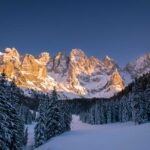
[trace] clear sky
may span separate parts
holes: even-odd
[[[98,58],[103,58],[106,54],[113,58],[122,65],[131,60],[143,54],[150,52],[150,0],[0,0],[0,48],[1,50],[7,47],[16,47],[21,54],[28,53],[36,55],[43,51],[48,51],[52,55],[53,55],[62,50],[67,52],[68,54],[72,48],[81,48],[89,56],[94,56]]]

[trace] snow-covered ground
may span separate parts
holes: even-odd
[[[32,123],[31,125],[26,125],[26,126],[28,129],[28,139],[27,146],[23,149],[26,150],[32,150],[34,145],[34,128],[36,123]]]
[[[73,119],[71,127],[72,129],[71,131],[63,134],[59,136],[52,139],[45,144],[36,149],[37,150],[149,150],[150,148],[150,123],[148,123],[141,125],[135,126],[132,122],[124,123],[117,123],[105,125],[92,125],[86,124],[81,122],[77,116],[73,116]]]

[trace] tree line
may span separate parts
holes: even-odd
[[[84,122],[92,124],[102,124],[118,122],[134,121],[136,125],[137,124],[140,124],[145,122],[150,121],[150,73],[148,73],[137,79],[123,90],[117,94],[110,98],[106,99],[101,98],[85,99],[84,98],[80,99],[75,99],[72,101],[67,101],[70,105],[70,107],[74,107],[73,113],[75,113],[79,115],[81,120]]]

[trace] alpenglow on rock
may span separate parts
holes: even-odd
[[[116,64],[114,60],[113,60],[107,56],[101,61],[93,56],[89,58],[84,53],[81,49],[73,49],[68,57],[64,52],[60,52],[54,57],[52,57],[46,52],[41,53],[39,56],[35,56],[28,54],[21,56],[15,48],[5,48],[4,52],[0,53],[0,72],[5,72],[9,79],[14,79],[17,85],[18,86],[24,89],[28,88],[43,91],[51,91],[55,87],[61,97],[65,99],[66,98],[85,97],[89,98],[94,97],[102,97],[104,98],[113,96],[116,93],[120,91],[124,88],[124,78],[126,78],[125,74],[127,74],[127,70],[126,68],[123,70]],[[128,72],[128,74],[134,78],[133,73]],[[150,67],[146,64],[146,71]],[[133,71],[133,66],[131,70]]]

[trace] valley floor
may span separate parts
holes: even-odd
[[[135,126],[132,122],[124,123],[117,123],[105,125],[91,125],[83,123],[79,120],[78,116],[73,116],[73,120],[71,126],[72,130],[59,136],[52,139],[43,145],[36,149],[37,150],[149,150],[150,148],[150,123],[148,123],[141,125]],[[28,138],[32,141],[28,144],[30,144],[30,149],[31,147],[31,143],[33,142],[32,138],[31,140],[32,134],[28,133],[31,137]],[[30,129],[29,132],[34,133]]]

